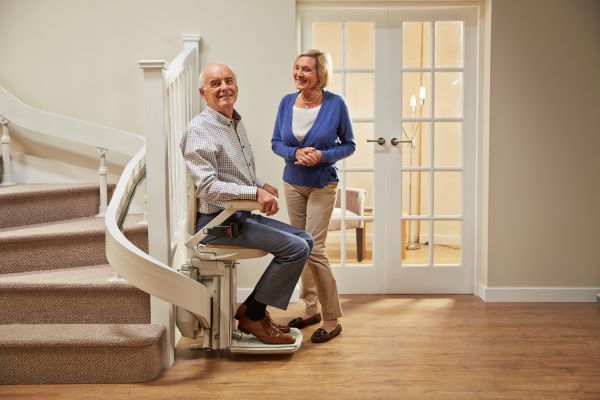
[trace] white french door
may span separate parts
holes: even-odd
[[[329,232],[328,251],[341,293],[472,293],[474,267],[477,44],[477,7],[378,8],[309,6],[299,8],[302,49],[317,48],[331,54],[333,75],[328,89],[344,96],[350,111],[357,144],[356,154],[338,164],[341,173],[339,211],[334,216],[340,229]],[[356,207],[355,193],[366,195],[361,207]]]

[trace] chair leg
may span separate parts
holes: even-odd
[[[359,262],[363,261],[364,255],[365,241],[364,228],[356,228],[356,234],[357,256],[357,261]]]

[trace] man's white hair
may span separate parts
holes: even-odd
[[[231,71],[236,82],[237,82],[237,77],[235,72],[231,66],[227,64],[220,61],[214,61],[209,63],[204,67],[200,73],[199,77],[199,81],[200,89],[204,89],[205,87],[205,72],[210,66],[217,65],[222,65],[226,67]]]

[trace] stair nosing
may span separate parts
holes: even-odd
[[[139,289],[126,280],[116,281],[105,280],[105,277],[101,277],[94,281],[94,276],[90,279],[89,275],[97,275],[106,272],[117,272],[108,264],[102,264],[100,265],[86,266],[57,269],[20,272],[0,275],[0,292],[29,291],[58,291],[62,290],[77,291],[135,291]],[[40,279],[40,275],[53,276],[62,274],[71,275],[77,274],[83,278],[87,275],[90,280],[78,282],[56,281]],[[33,282],[22,281],[27,280],[29,277]],[[10,281],[14,278],[20,281]]]
[[[11,200],[33,198],[33,196],[43,194],[67,194],[80,193],[90,191],[99,191],[99,185],[90,183],[81,183],[79,184],[75,183],[71,184],[67,183],[65,184],[48,184],[48,188],[41,188],[36,190],[26,191],[16,191],[9,193],[2,193],[0,190],[0,198],[6,200]],[[108,184],[108,190],[114,190],[116,184]],[[24,186],[43,185],[45,184],[18,184]]]
[[[27,348],[52,347],[56,348],[75,347],[140,347],[152,345],[159,341],[165,330],[164,326],[153,324],[4,324],[0,324],[0,348]],[[114,341],[106,340],[111,330],[118,329],[119,327],[132,330],[139,334],[141,330],[146,336],[138,337],[127,336],[132,332],[124,332],[120,340]],[[43,333],[61,328],[68,328],[67,334],[54,337]],[[99,336],[73,335],[73,331],[91,331]],[[22,332],[33,332],[40,335],[33,338]]]
[[[18,233],[11,236],[0,237],[0,243],[12,243],[27,240],[58,239],[62,238],[66,239],[74,237],[87,238],[105,234],[106,230],[106,225],[91,229],[67,230],[68,225],[69,221],[76,222],[86,220],[92,220],[98,217],[90,216],[77,218],[61,220],[38,224],[30,225],[23,225],[15,227],[0,229],[0,234],[14,231]],[[58,229],[55,231],[36,233],[30,233],[18,234],[20,228],[33,227],[38,225],[51,224],[53,223],[62,224],[63,229]],[[127,234],[144,233],[147,231],[147,225],[135,223],[136,224],[126,225],[123,232]]]

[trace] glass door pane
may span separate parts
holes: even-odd
[[[351,19],[340,21],[318,21],[313,24],[313,47],[330,54],[332,59],[333,74],[328,89],[344,97],[351,116],[357,149],[353,155],[337,164],[341,177],[336,204],[330,225],[328,236],[326,251],[332,264],[344,267],[348,265],[372,265],[373,261],[374,191],[374,162],[373,147],[366,145],[374,136],[374,69],[375,23],[371,21],[356,21]]]

